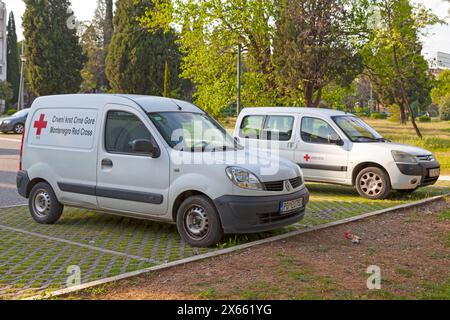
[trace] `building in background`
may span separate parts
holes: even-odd
[[[444,70],[450,69],[450,54],[448,53],[441,52],[437,52],[435,56],[431,62],[431,70],[432,74],[436,77]]]
[[[7,13],[6,4],[1,0],[0,1],[0,81],[6,81],[7,77]],[[4,100],[0,100],[0,114],[4,112],[5,108],[5,104],[6,104]]]

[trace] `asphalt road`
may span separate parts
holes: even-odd
[[[17,193],[16,186],[16,174],[19,167],[19,159],[20,137],[21,136],[0,134],[0,207],[24,204],[28,202]]]

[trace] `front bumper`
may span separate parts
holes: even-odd
[[[214,202],[219,212],[225,234],[234,234],[262,232],[284,227],[298,222],[304,217],[306,206],[309,201],[309,190],[305,187],[302,189],[292,194],[262,197],[236,196],[223,196],[214,200]],[[296,211],[283,215],[279,213],[281,202],[299,199],[303,198],[304,206]]]
[[[430,169],[440,169],[440,164],[436,161],[430,162],[423,162],[416,164],[396,164],[402,174],[407,176],[416,177],[420,177],[420,182],[418,186],[422,187],[423,186],[433,185],[438,181],[439,177],[430,177],[429,173]]]

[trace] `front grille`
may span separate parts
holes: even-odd
[[[433,162],[435,160],[433,156],[434,155],[423,155],[419,156],[416,156],[417,160],[420,162]]]
[[[273,182],[268,182],[264,183],[265,190],[268,191],[280,192],[284,190],[284,181],[277,181]]]
[[[283,179],[282,181],[278,181],[270,182],[263,183],[266,191],[280,192],[284,190],[285,181]],[[303,181],[301,177],[297,177],[297,178],[290,179],[289,181],[293,189],[295,189],[301,186]]]
[[[302,178],[300,177],[296,177],[298,178],[291,179],[289,180],[291,184],[291,186],[295,189],[301,186],[302,184]]]

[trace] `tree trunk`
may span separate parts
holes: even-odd
[[[304,95],[305,103],[306,107],[313,107],[313,84],[310,82],[305,81],[304,84]]]
[[[399,81],[401,94],[403,102],[403,108],[401,106],[401,110],[403,109],[403,114],[405,111],[405,106],[409,111],[411,115],[411,120],[416,133],[419,138],[422,139],[423,137],[415,121],[414,114],[414,113],[410,104],[407,96],[406,89],[403,82],[403,77],[398,64],[397,49],[395,45],[393,48],[394,62],[394,64],[397,74]],[[405,123],[406,121],[406,117],[407,116],[403,115],[405,118]]]
[[[317,92],[315,100],[313,104],[313,105],[315,108],[319,107],[320,101],[321,103],[322,93],[322,88],[319,88]]]

